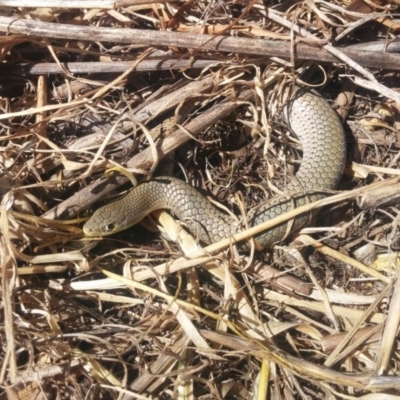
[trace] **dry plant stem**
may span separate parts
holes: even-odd
[[[38,97],[37,100],[37,106],[38,108],[42,107],[46,105],[48,100],[47,97],[48,88],[47,83],[47,77],[42,75],[38,77],[37,86]],[[38,113],[36,116],[36,122],[38,125],[38,132],[40,136],[47,137],[46,125],[40,123],[46,119],[46,113]],[[42,146],[45,143],[41,142]]]
[[[306,296],[310,295],[313,291],[312,284],[303,281],[299,279],[294,276],[287,275],[283,275],[282,271],[258,261],[253,260],[253,266],[254,272],[258,274],[262,279],[266,279],[272,286],[277,286],[277,288],[283,291],[287,291],[288,290],[293,293]],[[249,257],[244,257],[243,261],[247,263],[250,261]]]
[[[373,90],[382,95],[388,98],[393,100],[398,103],[400,103],[400,94],[399,94],[393,90],[383,85],[378,82],[376,82],[368,80],[355,76],[353,77],[352,78],[353,82],[357,85],[365,88],[369,90]]]
[[[215,86],[215,81],[213,76],[208,76],[196,81],[192,81],[182,80],[173,85],[169,94],[160,98],[149,100],[132,111],[133,115],[133,120],[145,124],[152,120],[163,112],[175,110],[177,106],[186,100],[191,99],[194,93],[198,94],[200,93],[209,92]],[[126,127],[123,123],[123,129],[131,128],[132,124],[132,120],[130,120],[126,123]]]
[[[136,392],[141,393],[147,390],[150,394],[154,390],[154,386],[162,384],[164,381],[163,373],[170,370],[177,361],[177,357],[173,357],[166,355],[162,354],[149,366],[148,370],[144,371],[134,382],[130,384],[129,389]],[[173,354],[180,354],[183,348],[187,347],[189,343],[189,338],[186,336],[182,336],[170,347],[169,352]],[[131,400],[133,397],[128,396],[121,398],[124,400]]]
[[[400,197],[400,184],[392,186],[381,188],[377,190],[368,192],[361,196],[357,197],[357,205],[363,210],[370,210],[375,209],[384,205],[394,204],[398,202]]]
[[[58,8],[92,8],[109,9],[113,9],[118,1],[112,0],[51,0],[51,7]],[[30,0],[1,0],[1,6],[10,7],[50,7],[48,0],[35,0],[35,4]]]
[[[367,327],[371,329],[364,331],[361,335],[357,335],[358,332],[355,332],[353,336],[350,340],[346,348],[342,351],[340,355],[337,359],[342,359],[350,356],[354,352],[358,350],[367,344],[373,341],[373,337],[377,338],[378,336],[376,335],[379,331],[379,338],[381,337],[382,327],[382,323],[372,327]]]
[[[364,76],[369,80],[365,80],[367,88],[372,89],[393,100],[400,103],[400,94],[379,83],[373,74],[360,65],[361,63],[353,57],[341,49],[335,47],[330,44],[325,44],[322,48],[330,53],[359,73]],[[278,23],[290,29],[293,29],[308,39],[319,40],[316,36],[300,28],[293,23],[277,15],[270,10],[268,17]],[[365,81],[357,77],[354,80],[355,83]]]
[[[348,256],[345,255],[327,246],[322,243],[315,240],[310,236],[306,235],[298,235],[298,240],[302,241],[306,246],[311,245],[316,249],[324,254],[334,258],[339,261],[347,264],[361,271],[361,272],[378,279],[386,283],[390,283],[391,279],[381,274],[377,271]]]
[[[398,376],[380,376],[378,377],[372,376],[368,384],[364,389],[367,390],[377,392],[389,391],[391,392],[398,391],[397,383],[398,379]],[[382,400],[397,400],[396,395],[388,397],[388,395],[382,393]],[[369,399],[375,400],[375,399],[379,400],[376,395],[375,397],[371,398],[372,394]]]
[[[357,177],[364,179],[370,174],[380,175],[384,174],[396,176],[394,175],[400,175],[400,170],[395,168],[388,168],[363,164],[359,164],[354,161],[350,163],[350,173]],[[378,144],[380,145],[387,146],[387,144],[383,141],[379,143],[378,142],[374,136],[375,143],[372,141],[363,143],[360,139],[358,142],[362,144],[366,143],[366,144],[370,144],[374,145]]]
[[[102,388],[109,390],[107,391],[111,393],[114,395],[114,393],[119,395],[118,400],[122,394],[123,395],[124,395],[123,399],[127,399],[132,400],[130,399],[145,400],[152,400],[151,397],[145,396],[131,391],[115,385],[108,385],[99,383],[97,387]]]
[[[139,5],[152,4],[156,1],[152,0],[116,0],[115,2],[115,6],[113,7],[126,7],[135,5]],[[156,2],[159,3],[172,3],[177,2],[182,0],[157,0]]]
[[[134,279],[140,282],[154,277],[154,273],[160,276],[165,276],[183,270],[200,265],[211,273],[213,268],[207,266],[216,258],[213,256],[205,256],[201,257],[198,257],[192,260],[184,257],[181,257],[171,262],[160,264],[150,270],[146,269],[138,271],[134,271]],[[306,296],[310,294],[312,290],[311,286],[292,276],[282,276],[282,272],[275,268],[261,263],[257,263],[254,267],[256,273],[257,273],[264,279],[270,280],[272,284],[276,283],[279,288],[293,293]],[[72,284],[67,286],[63,285],[64,288],[70,290],[78,290]],[[248,260],[247,257],[244,259],[247,264]]]
[[[1,284],[3,303],[3,308],[4,320],[3,318],[4,328],[5,342],[4,357],[0,374],[0,384],[5,385],[7,381],[12,383],[16,382],[17,374],[17,358],[15,352],[15,339],[13,319],[13,305],[12,301],[13,297],[12,292],[15,287],[15,269],[16,261],[13,256],[13,252],[10,250],[7,242],[3,235],[0,238],[0,244],[1,278]],[[2,206],[2,212],[0,218],[2,232],[8,232],[8,225],[4,206]]]
[[[224,64],[231,65],[235,63],[214,59],[198,60],[179,59],[170,57],[167,59],[148,59],[140,61],[134,71],[151,71],[170,70],[203,69],[211,66]],[[72,74],[85,73],[91,74],[96,73],[120,73],[125,71],[132,65],[133,61],[117,61],[113,62],[72,62],[62,63],[63,67]],[[2,63],[0,67],[1,74],[8,74],[6,73],[35,75],[48,74],[57,74],[64,73],[63,69],[56,63],[40,63],[12,65]],[[253,61],[260,63],[260,60]]]
[[[80,366],[81,360],[77,359],[73,359],[57,365],[46,366],[45,368],[30,369],[30,370],[24,372],[18,376],[18,382],[16,388],[23,387],[29,383],[34,382],[41,382],[44,378],[54,377],[58,375],[64,374],[74,368]]]
[[[264,57],[278,57],[290,59],[292,44],[282,41],[270,41],[261,39],[218,36],[163,31],[155,31],[136,29],[110,28],[49,23],[40,21],[16,19],[9,17],[0,16],[0,32],[13,33],[26,35],[52,38],[85,41],[89,38],[94,40],[104,42],[125,43],[131,45],[180,47],[193,49],[244,54],[255,54]],[[367,52],[351,49],[341,48],[337,55],[344,56],[365,67],[400,70],[400,56],[396,54]],[[333,46],[330,46],[330,51],[309,45],[300,43],[295,46],[296,60],[307,60],[334,63],[342,62],[341,58],[331,54]]]
[[[66,265],[48,265],[44,266],[39,266],[41,267],[36,266],[22,267],[18,268],[17,272],[18,276],[26,275],[39,274],[60,273],[67,271],[70,268]]]
[[[388,285],[382,291],[376,299],[368,308],[364,313],[361,319],[357,321],[357,322],[349,331],[335,349],[326,360],[324,364],[326,366],[332,366],[345,356],[342,351],[345,347],[350,341],[359,328],[373,312],[374,310],[380,303],[388,293],[391,287],[392,286]]]
[[[266,303],[278,307],[282,307],[282,305],[291,306],[298,308],[304,308],[313,312],[325,314],[325,305],[319,301],[298,299],[269,289],[264,289],[264,294]],[[348,319],[354,324],[364,316],[364,311],[341,306],[333,305],[332,310],[336,316]],[[386,315],[379,313],[375,313],[370,318],[369,322],[377,324],[383,323],[386,319]]]
[[[39,75],[37,83],[37,94],[38,92],[37,101],[37,107],[40,108],[46,105],[48,101],[48,92],[47,77],[43,75]],[[39,138],[47,138],[47,127],[44,122],[46,118],[47,114],[44,112],[36,114],[36,119],[37,127]],[[49,163],[43,160],[47,156],[44,154],[39,154],[36,161],[36,168],[43,173],[48,169],[48,165]],[[42,140],[38,144],[38,149],[43,149],[47,148],[46,142]]]
[[[134,70],[139,72],[144,71],[199,69],[216,65],[220,66],[224,64],[231,65],[239,64],[227,59],[199,59],[193,60],[169,57],[154,58],[152,57],[139,62]],[[133,61],[94,62],[70,62],[62,63],[63,67],[72,74],[83,73],[120,73],[125,71],[131,66]],[[6,73],[19,74],[37,75],[46,74],[54,74],[65,73],[58,63],[25,63],[11,65],[4,63],[0,65],[0,74],[8,74]],[[360,44],[341,48],[341,51],[353,48],[360,52],[365,51],[379,53],[384,57],[388,50],[383,46],[381,42],[375,43],[371,43],[371,48],[373,44],[378,49],[369,49],[368,44]],[[256,65],[267,62],[264,58],[248,59],[247,63]],[[389,43],[390,47],[395,54],[394,43]],[[400,51],[400,43],[399,45],[397,51]]]
[[[388,368],[392,352],[396,348],[395,341],[400,323],[400,313],[398,308],[400,303],[400,269],[398,269],[392,297],[390,301],[390,305],[382,336],[382,346],[380,346],[380,350],[376,364],[376,374],[380,376],[386,373],[389,373]]]
[[[342,304],[346,304],[348,306],[363,306],[371,304],[375,301],[376,296],[370,295],[365,296],[361,294],[360,295],[352,293],[347,293],[342,291],[338,291],[334,289],[325,289],[327,295],[329,299],[332,303]],[[322,301],[323,299],[322,295],[320,294],[319,290],[313,290],[309,296],[310,299],[313,299],[318,301]]]
[[[350,340],[349,343],[350,346],[362,339],[362,344],[367,344],[381,340],[382,324],[378,324],[374,326],[369,326],[359,329],[353,336]],[[347,331],[342,333],[338,333],[326,336],[323,337],[320,342],[322,349],[325,353],[330,353],[341,343],[343,339],[347,334]]]
[[[359,27],[372,20],[374,20],[377,18],[373,16],[369,16],[358,20],[354,22],[338,35],[335,38],[335,42],[339,42],[347,36],[352,32],[359,28]]]
[[[185,132],[179,128],[173,131],[169,136],[165,138],[157,148],[158,156],[158,160],[162,160],[166,155],[197,135],[207,127],[215,123],[232,112],[237,107],[241,101],[245,101],[251,98],[254,93],[250,90],[246,90],[238,94],[236,101],[229,101],[229,99],[214,106],[206,113],[194,119],[185,126],[185,130],[190,132],[192,138]],[[78,192],[51,210],[43,214],[42,217],[51,219],[63,217],[64,218],[71,218],[75,216],[82,210],[86,209],[95,202],[128,181],[126,177],[116,176],[98,181],[91,184]],[[151,147],[145,150],[131,159],[127,164],[128,168],[144,170],[150,170],[153,165],[154,161]]]
[[[361,43],[353,44],[346,47],[349,49],[351,48],[360,50],[376,52],[400,52],[400,42],[396,41],[389,42],[385,41],[371,41],[373,42]]]
[[[270,349],[266,348],[262,345],[253,341],[226,333],[200,330],[200,333],[206,338],[214,342],[232,349],[266,360],[276,362],[282,367],[286,367],[293,373],[302,377],[306,376],[312,379],[358,388],[363,388],[368,383],[370,376],[366,374],[349,374],[338,372],[329,368],[318,365],[293,356],[278,349],[279,348]],[[397,380],[397,386],[400,386],[400,380]]]
[[[58,8],[83,8],[112,10],[119,7],[125,7],[139,5],[151,4],[155,2],[154,0],[51,0],[51,7],[55,9]],[[34,5],[31,0],[1,0],[1,6],[8,7],[26,7],[45,8],[49,7],[49,0],[35,0]],[[157,3],[170,3],[182,0],[157,0]]]

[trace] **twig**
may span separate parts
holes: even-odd
[[[220,36],[163,31],[155,31],[140,29],[109,28],[89,26],[85,27],[76,25],[50,23],[31,20],[19,20],[9,17],[0,16],[0,32],[11,33],[43,37],[84,41],[88,38],[103,42],[123,43],[131,45],[180,47],[191,49],[234,53],[259,55],[265,57],[278,57],[290,59],[292,46],[289,42],[258,39]],[[396,54],[367,52],[343,48],[340,52],[365,67],[391,69],[400,70],[400,56]],[[337,63],[342,61],[324,49],[306,44],[298,43],[296,47],[296,59],[322,62]]]

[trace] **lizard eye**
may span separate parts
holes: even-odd
[[[105,227],[105,230],[108,232],[112,232],[115,228],[115,224],[111,223],[109,225],[108,223]]]

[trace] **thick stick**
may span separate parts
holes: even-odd
[[[207,50],[223,52],[259,55],[265,57],[278,57],[290,59],[293,48],[291,43],[282,41],[273,41],[261,39],[217,36],[198,34],[137,29],[111,28],[50,23],[31,20],[16,19],[9,17],[0,16],[0,32],[20,34],[41,37],[60,39],[122,43],[134,45],[153,46],[182,47],[197,50]],[[391,69],[400,70],[400,56],[395,54],[361,51],[353,49],[340,48],[341,52],[359,64],[365,67]],[[302,43],[298,43],[295,47],[295,55],[297,60],[308,60],[320,62],[339,63],[339,59],[320,47]]]

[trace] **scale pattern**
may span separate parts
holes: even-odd
[[[249,214],[250,225],[253,226],[283,214],[293,209],[324,197],[324,191],[335,189],[340,181],[346,161],[346,144],[343,128],[335,112],[327,102],[316,92],[297,88],[294,95],[284,107],[282,117],[303,145],[303,160],[295,178],[286,186],[284,198],[275,198],[268,202],[259,206]],[[188,226],[189,230],[202,242],[208,244],[216,242],[238,232],[239,227],[229,216],[219,211],[195,189],[183,181],[169,177],[159,177],[138,186],[121,199],[98,209],[82,228],[87,236],[104,236],[123,230],[137,223],[148,214],[157,209],[169,209]],[[270,247],[287,237],[287,222],[257,236],[258,242],[265,247]],[[310,219],[310,214],[296,217],[290,226],[291,232],[299,229],[308,223]]]

